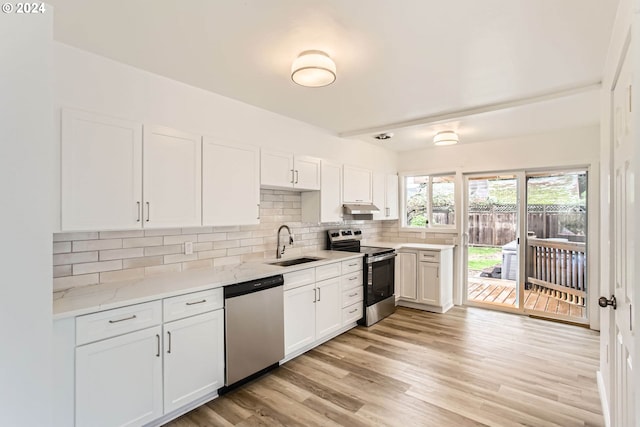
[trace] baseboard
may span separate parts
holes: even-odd
[[[605,425],[605,427],[611,427],[610,410],[603,378],[602,373],[599,369],[597,372],[597,384],[601,402],[602,409]]]

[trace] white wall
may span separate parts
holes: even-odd
[[[398,157],[398,170],[403,171],[417,171],[424,170],[433,173],[440,171],[453,172],[457,171],[472,172],[543,168],[572,165],[596,165],[599,157],[599,145],[600,135],[598,126],[564,130],[542,134],[523,136],[479,143],[461,144],[452,146],[432,147],[426,149],[400,153]]]
[[[0,112],[0,193],[2,197],[0,216],[2,220],[4,245],[0,246],[2,277],[0,288],[0,371],[0,426],[46,426],[51,424],[52,398],[51,373],[52,343],[52,281],[51,264],[52,238],[51,217],[52,195],[51,187],[52,159],[51,49],[53,11],[49,8],[46,14],[21,15],[4,13],[0,15]]]
[[[55,84],[54,101],[56,125],[59,126],[59,107],[75,108],[143,122],[163,125],[194,133],[219,137],[238,142],[314,156],[387,172],[396,170],[396,156],[394,152],[359,141],[342,139],[322,129],[210,92],[141,70],[109,59],[56,42],[54,48]]]

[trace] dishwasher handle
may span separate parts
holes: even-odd
[[[224,298],[228,299],[276,287],[283,286],[284,280],[282,275],[278,275],[265,278],[243,282],[227,286],[224,287]]]

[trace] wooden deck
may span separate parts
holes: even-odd
[[[515,307],[516,299],[516,290],[515,281],[495,279],[479,277],[469,277],[468,300],[470,301],[483,303],[505,307]],[[540,315],[553,314],[566,320],[575,321],[581,323],[585,322],[585,309],[582,305],[573,304],[543,293],[530,290],[525,290],[524,308],[529,310],[540,312]]]

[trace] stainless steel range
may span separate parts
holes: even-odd
[[[337,229],[328,231],[328,249],[353,252],[359,252],[364,254],[363,284],[364,288],[364,302],[365,308],[363,317],[358,323],[368,326],[395,312],[394,280],[396,252],[393,248],[361,246],[362,231],[357,229]]]

